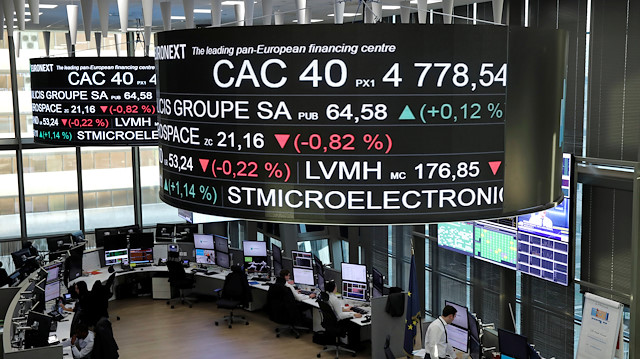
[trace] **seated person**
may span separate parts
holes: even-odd
[[[290,271],[286,269],[282,269],[279,274],[279,276],[276,280],[276,283],[281,283],[290,288],[294,295],[294,297],[297,301],[301,301],[307,298],[307,295],[301,294],[299,290],[296,290],[294,286],[291,282],[290,276]],[[316,293],[311,293],[308,297],[312,299],[316,297]]]
[[[9,281],[9,277],[6,271],[3,267],[3,263],[1,261],[0,264],[0,287],[4,286],[5,285],[10,284]]]
[[[456,355],[452,347],[448,342],[446,331],[446,326],[452,323],[456,315],[457,311],[454,307],[448,305],[443,308],[442,315],[431,323],[428,328],[425,337],[425,347],[427,356],[425,358],[437,359],[440,358],[456,358]]]
[[[325,292],[328,298],[327,301],[331,307],[338,321],[347,326],[348,346],[351,349],[356,351],[360,349],[360,327],[358,324],[351,322],[351,318],[358,318],[362,317],[362,314],[352,312],[350,307],[346,307],[344,301],[336,296],[337,288],[335,281],[325,281]]]
[[[90,331],[86,325],[82,323],[79,323],[76,329],[76,334],[72,335],[71,342],[72,354],[74,359],[91,358],[91,354],[93,350],[94,344],[94,340],[95,336],[94,332]]]

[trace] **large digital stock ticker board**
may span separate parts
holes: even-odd
[[[31,59],[31,89],[34,136],[34,141],[39,143],[86,146],[157,145],[157,134],[155,66],[153,58],[118,57],[114,58],[103,57],[95,58],[74,57],[72,58],[51,58]]]
[[[158,86],[158,129],[161,169],[161,199],[172,206],[203,213],[258,220],[309,223],[379,224],[384,223],[417,223],[501,217],[554,206],[562,197],[560,186],[561,147],[559,132],[563,92],[565,39],[559,32],[538,33],[522,29],[482,26],[431,26],[378,24],[374,26],[353,25],[337,26],[320,25],[197,29],[158,33],[155,51]]]

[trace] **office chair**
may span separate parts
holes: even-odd
[[[390,347],[390,335],[387,335],[386,338],[384,347],[385,359],[396,359],[396,358],[392,351]]]
[[[276,281],[276,283],[271,285],[267,293],[267,307],[269,319],[279,324],[285,324],[275,329],[276,337],[280,337],[280,334],[284,331],[288,331],[294,334],[297,340],[300,336],[300,330],[308,331],[311,329],[295,325],[301,321],[301,313],[299,307],[291,290],[284,283]]]
[[[174,304],[173,306],[172,301],[179,299],[182,304],[188,304],[191,309],[193,304],[191,300],[187,299],[184,295],[184,290],[193,288],[195,282],[193,278],[186,275],[183,265],[176,261],[167,261],[167,266],[169,273],[169,281],[171,289],[179,289],[179,298],[173,298],[167,301],[167,305],[171,305],[171,309],[174,309]]]
[[[104,284],[104,286],[107,292],[108,299],[109,299],[113,296],[115,291],[114,286],[116,275],[115,271],[113,270],[113,266],[110,266],[108,271],[111,273],[107,280]],[[121,319],[120,316],[116,315],[116,319],[119,321]]]
[[[95,337],[93,349],[91,353],[91,359],[118,359],[119,355],[118,352],[119,348],[114,338],[111,323],[106,317],[102,317],[97,322],[94,328]]]
[[[249,325],[249,323],[245,317],[234,315],[233,311],[236,309],[247,307],[249,302],[252,300],[251,293],[247,278],[242,269],[239,266],[235,265],[230,269],[233,271],[226,276],[222,290],[217,290],[217,291],[221,298],[217,300],[217,307],[220,309],[230,309],[230,314],[214,322],[217,327],[220,321],[224,321],[228,322],[228,327],[231,328],[233,323],[239,321]]]
[[[347,332],[347,327],[339,322],[332,308],[328,303],[328,293],[324,292],[320,295],[318,302],[320,308],[322,320],[321,324],[325,330],[325,335],[329,338],[335,338],[335,345],[325,345],[322,351],[317,354],[317,357],[320,358],[322,353],[325,352],[335,351],[335,357],[339,359],[339,352],[343,351],[351,353],[352,357],[356,356],[355,351],[341,346],[340,338],[345,336]]]

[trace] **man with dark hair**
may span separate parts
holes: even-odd
[[[87,325],[83,323],[79,323],[76,328],[76,332],[71,339],[71,345],[73,357],[74,359],[91,358],[91,353],[93,350],[94,344],[94,340],[95,336],[93,332],[88,329]]]
[[[294,286],[290,283],[290,271],[286,269],[282,269],[279,274],[279,276],[276,280],[277,283],[282,283],[292,291],[295,299],[300,302],[307,298],[304,294],[301,294],[299,290],[296,290]],[[314,299],[316,295],[315,293],[311,293],[308,297]]]
[[[456,356],[451,345],[448,342],[446,326],[452,323],[458,311],[453,307],[448,305],[443,308],[442,315],[431,323],[428,328],[425,337],[425,346],[427,354],[427,358],[435,359],[442,358],[455,358]]]
[[[353,350],[358,351],[360,350],[360,327],[358,324],[351,322],[351,318],[359,318],[363,316],[361,314],[353,312],[350,307],[346,307],[344,301],[336,296],[337,288],[335,281],[331,280],[325,282],[325,295],[321,299],[326,301],[331,307],[338,321],[343,323],[347,329],[348,347]]]

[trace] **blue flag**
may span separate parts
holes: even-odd
[[[420,317],[420,300],[418,282],[414,255],[412,254],[411,260],[408,295],[405,323],[404,348],[405,353],[409,356],[411,356],[414,348],[415,338],[417,334],[422,335],[418,332]]]

